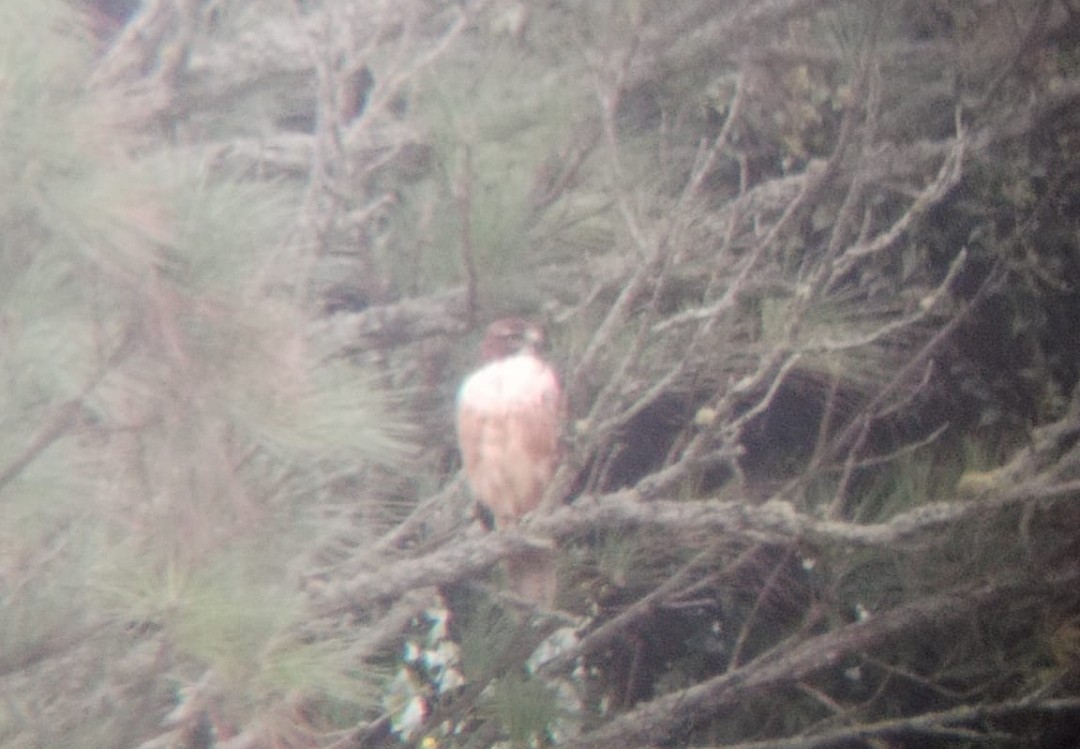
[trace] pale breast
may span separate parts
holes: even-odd
[[[512,525],[517,519],[537,506],[557,467],[562,416],[561,390],[556,372],[539,358],[529,355],[519,355],[487,364],[468,378],[459,390],[457,416],[458,435],[467,476],[474,495],[491,510],[499,526]]]

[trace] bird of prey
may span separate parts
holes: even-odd
[[[556,370],[540,355],[547,341],[543,328],[519,318],[506,318],[492,323],[487,330],[481,348],[484,364],[464,380],[457,398],[457,433],[467,479],[475,498],[490,512],[496,529],[511,528],[539,505],[555,473],[560,457],[561,434],[565,418],[565,400]],[[554,551],[536,548],[507,559],[508,588],[525,598],[548,607],[554,602],[555,586]]]

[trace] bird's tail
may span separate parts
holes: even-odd
[[[506,562],[507,586],[510,590],[520,596],[546,608],[553,608],[556,595],[556,558],[554,549],[533,548],[508,558]]]

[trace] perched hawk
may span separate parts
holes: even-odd
[[[496,528],[513,527],[523,515],[537,508],[554,475],[560,456],[560,438],[564,419],[565,403],[557,373],[539,354],[546,341],[543,329],[522,319],[510,318],[493,322],[487,330],[481,347],[485,364],[462,383],[457,402],[457,432],[467,478],[475,498],[492,514]],[[555,593],[554,554],[547,550],[532,550],[507,561],[508,586],[519,594],[540,604],[551,605]]]

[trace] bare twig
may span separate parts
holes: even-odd
[[[734,670],[742,665],[743,651],[749,638],[758,622],[758,616],[764,602],[774,594],[778,582],[794,552],[793,547],[788,547],[780,558],[773,562],[773,567],[757,594],[753,604],[743,620],[742,625],[733,645],[731,655],[728,662],[728,671]]]
[[[565,744],[570,749],[590,749],[615,745],[636,746],[666,741],[679,730],[698,723],[753,694],[761,694],[780,685],[795,682],[836,663],[849,655],[882,646],[895,637],[957,621],[980,609],[1008,600],[1013,607],[1020,601],[1053,591],[1069,590],[1080,581],[1080,569],[1073,565],[1051,575],[1028,579],[983,582],[978,584],[961,586],[881,612],[867,620],[846,625],[804,641],[777,647],[740,668],[687,688],[650,701]]]
[[[459,249],[465,276],[465,305],[466,323],[470,329],[476,326],[478,306],[478,280],[472,231],[473,211],[472,199],[473,181],[473,171],[472,150],[468,143],[463,148],[463,163],[454,190],[460,227]]]
[[[0,490],[12,481],[48,447],[65,434],[77,423],[77,416],[83,411],[83,401],[81,397],[67,401],[54,408],[52,412],[41,425],[36,433],[21,453],[0,470]]]
[[[837,262],[829,283],[835,284],[845,277],[856,264],[865,258],[880,252],[891,246],[913,226],[915,222],[941,201],[960,181],[967,143],[961,128],[933,181],[921,191],[907,211],[884,232],[869,242],[855,245],[844,252]]]
[[[591,632],[574,647],[543,664],[540,673],[556,673],[569,669],[578,658],[600,651],[621,636],[637,622],[649,616],[667,601],[677,598],[714,557],[712,551],[703,551],[673,574],[655,589],[610,620]],[[718,572],[706,576],[706,580],[715,580],[721,576]]]
[[[998,267],[989,274],[972,300],[957,312],[934,334],[885,387],[881,389],[864,410],[865,416],[849,425],[834,442],[832,454],[836,454],[840,447],[850,445],[841,479],[828,511],[828,517],[837,518],[844,514],[847,501],[847,489],[857,464],[861,459],[861,452],[869,436],[871,427],[879,408],[912,379],[951,337],[971,313],[1000,282],[1003,274]]]
[[[99,367],[88,379],[77,396],[53,408],[25,448],[6,466],[0,470],[0,489],[12,481],[46,449],[78,423],[78,416],[84,411],[84,401],[97,387],[108,374],[131,352],[134,339],[132,331],[128,332],[115,346]]]
[[[924,713],[909,717],[861,724],[793,738],[726,744],[722,749],[819,749],[853,741],[865,742],[893,737],[918,741],[918,737],[960,738],[969,741],[1013,742],[1019,738],[1002,731],[989,731],[983,728],[961,728],[965,725],[983,726],[989,718],[1034,717],[1080,712],[1080,698],[1058,699],[1047,699],[1031,702],[1023,700],[964,706],[945,711]]]

